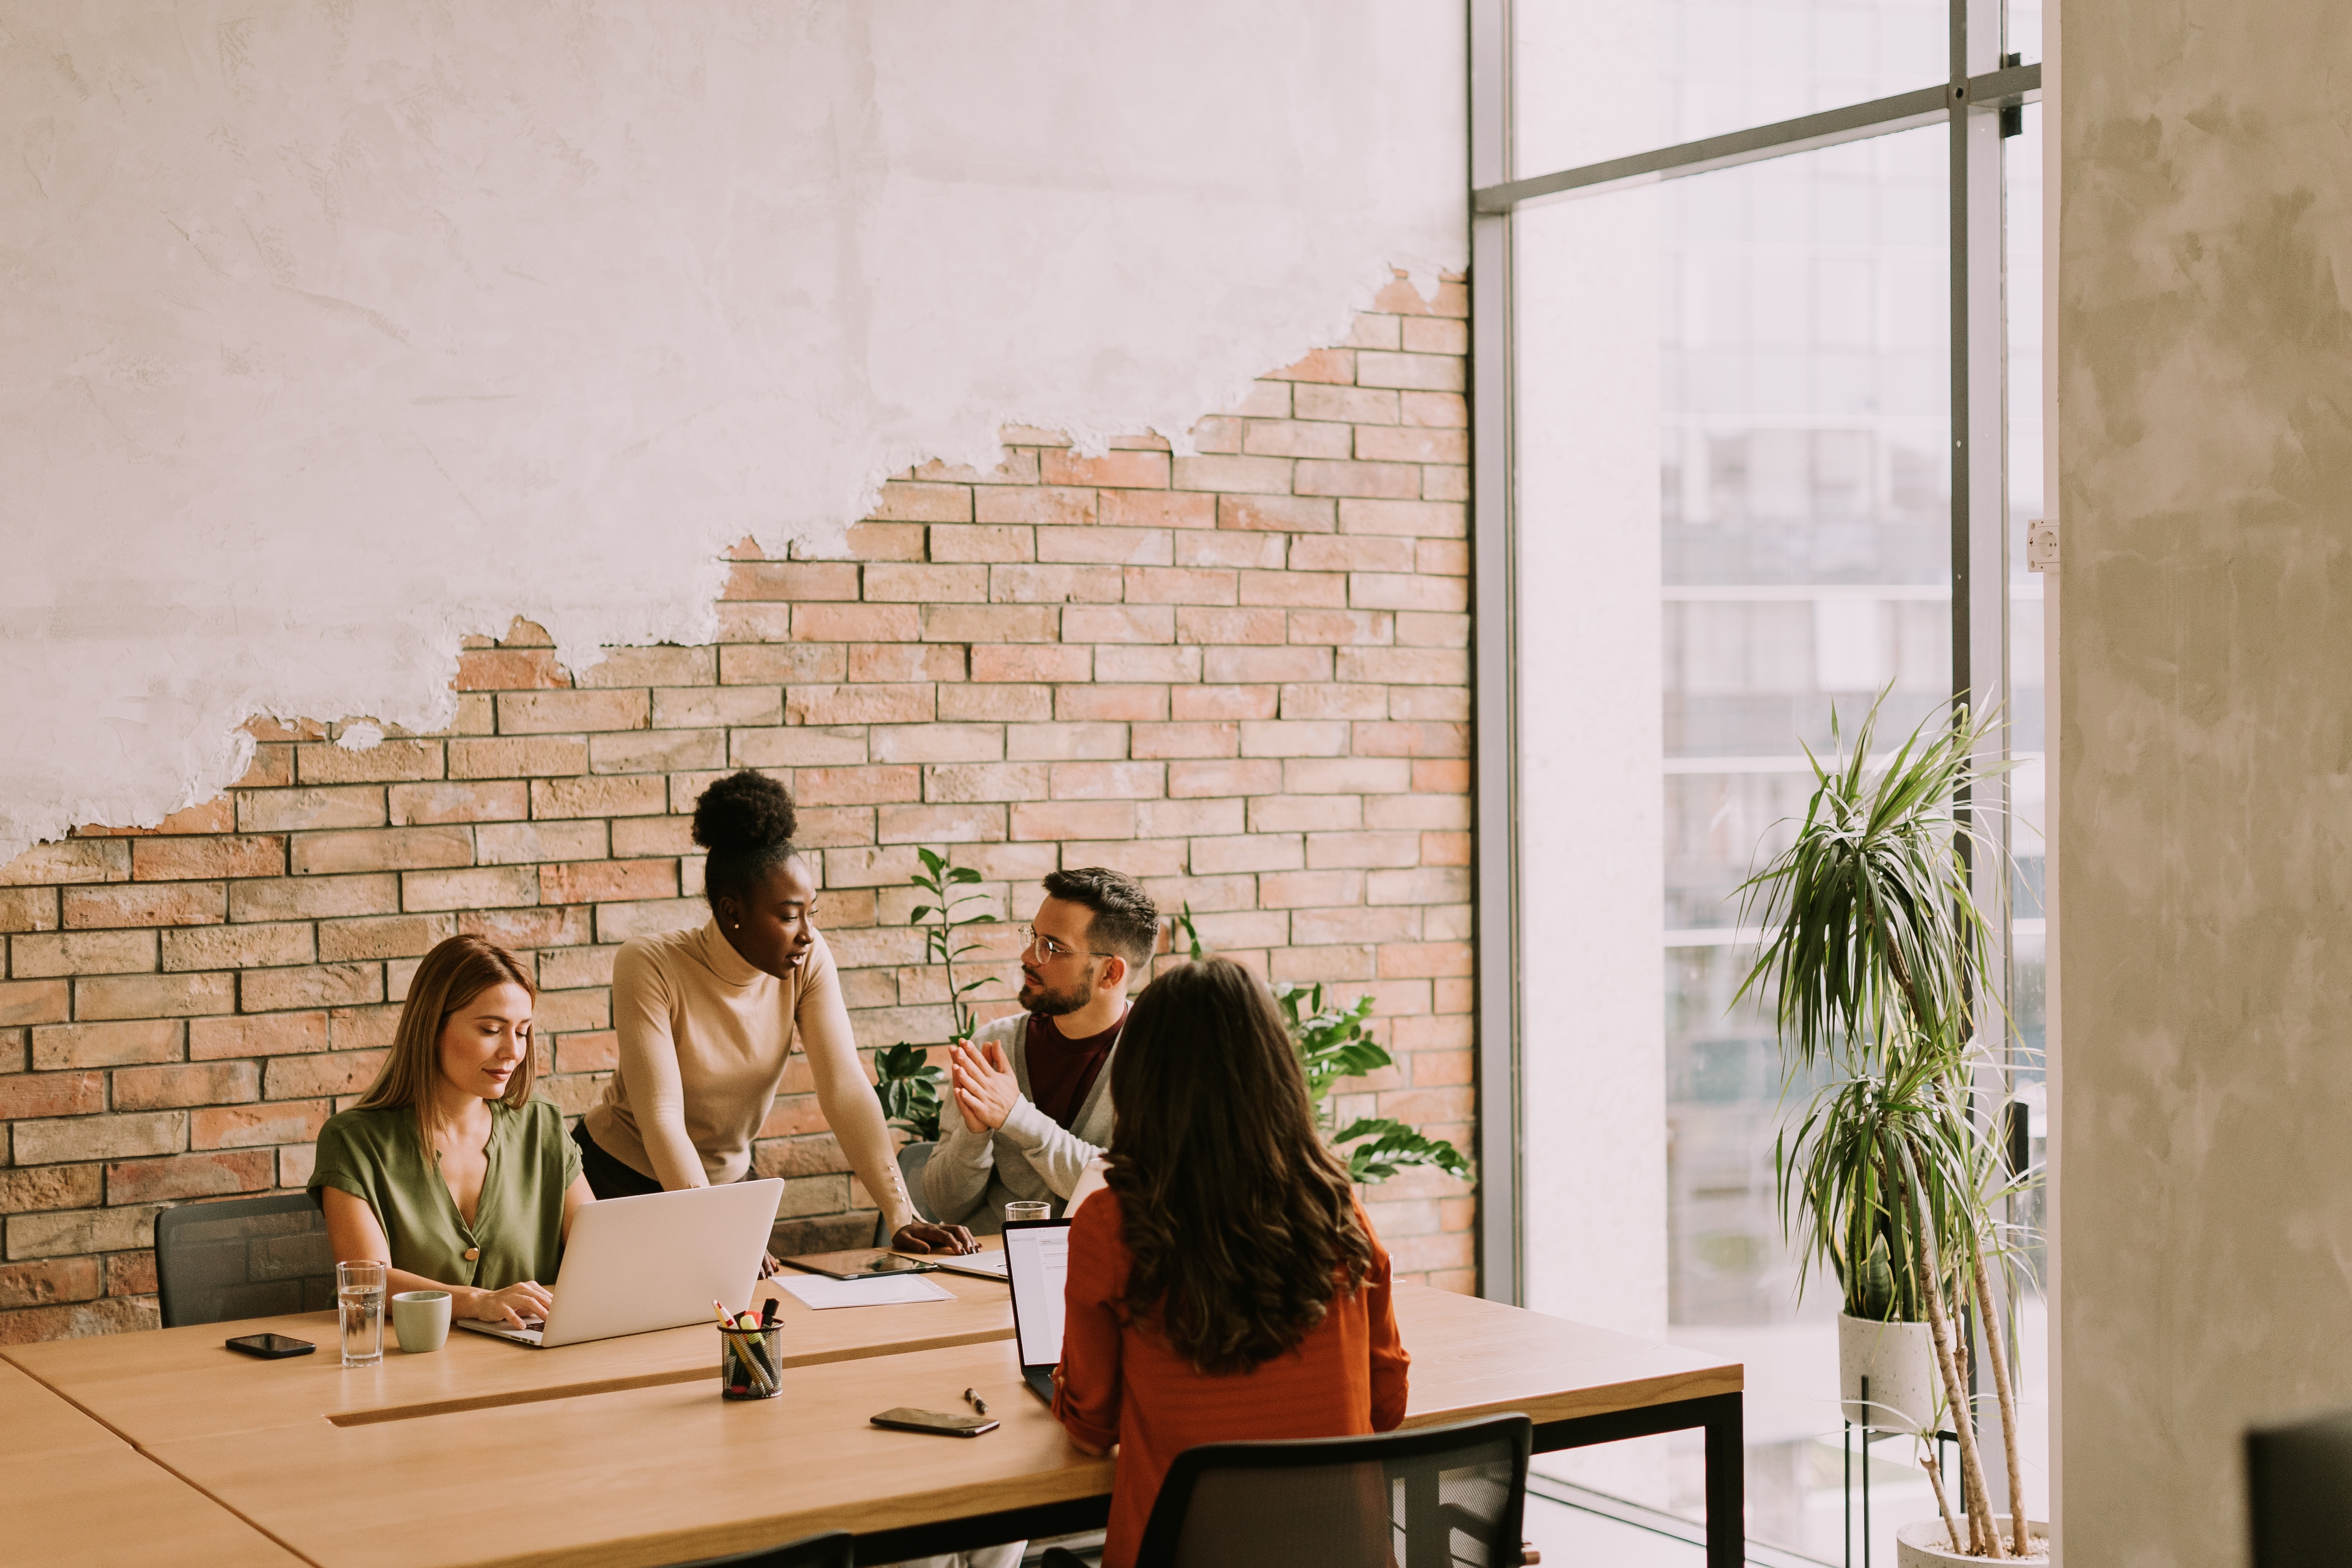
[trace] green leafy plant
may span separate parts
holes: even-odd
[[[961,890],[982,880],[978,869],[951,866],[946,854],[920,847],[917,852],[925,870],[909,877],[909,885],[937,900],[937,904],[919,904],[909,911],[908,922],[924,930],[929,959],[944,967],[953,1020],[952,1039],[968,1039],[976,1025],[966,996],[989,983],[986,975],[960,984],[956,977],[956,960],[984,948],[981,942],[963,940],[967,927],[997,922],[997,916],[987,911],[969,915],[959,912],[971,904],[989,902],[985,895]]]
[[[1834,714],[1830,762],[1811,756],[1817,785],[1791,846],[1741,886],[1741,925],[1762,906],[1763,949],[1734,1000],[1770,984],[1789,1083],[1825,1067],[1831,1073],[1797,1123],[1775,1142],[1775,1165],[1784,1228],[1805,1238],[1803,1269],[1824,1260],[1838,1278],[1847,1315],[1872,1321],[1928,1323],[1947,1407],[1970,1412],[1957,1322],[1973,1302],[1994,1371],[2013,1498],[2023,1497],[2014,1399],[1988,1266],[2001,1258],[1994,1213],[2027,1179],[2006,1170],[1991,1130],[2001,1119],[1975,1103],[1978,1001],[1990,995],[1989,925],[1969,893],[1969,857],[1993,847],[1951,809],[1992,720],[1971,721],[1966,708],[1925,721],[1882,766],[1868,761],[1883,692],[1844,751]],[[1957,1420],[1970,1554],[2008,1556],[1994,1525],[1972,1419]],[[2029,1547],[2022,1508],[2013,1521],[2017,1554]],[[1956,1545],[1962,1537],[1937,1489]]]
[[[1878,1049],[1918,1035],[1947,1053],[1959,1052],[1973,1035],[1973,999],[1985,994],[1990,936],[1969,889],[1965,857],[1990,846],[1954,816],[1949,805],[1991,721],[1970,726],[1965,710],[1948,723],[1926,720],[1874,776],[1868,760],[1882,693],[1845,752],[1832,710],[1831,763],[1826,766],[1806,748],[1818,784],[1791,847],[1741,886],[1741,925],[1760,901],[1768,940],[1734,1002],[1768,979],[1773,986],[1780,1038],[1794,1067],[1810,1070],[1822,1057]]]
[[[940,1135],[942,1088],[949,1075],[944,1068],[929,1065],[927,1047],[902,1042],[876,1051],[877,1091],[888,1124],[907,1131],[918,1142],[936,1142]]]
[[[976,868],[951,866],[948,854],[919,847],[917,851],[922,868],[908,879],[909,885],[936,901],[918,904],[909,911],[908,923],[924,931],[927,959],[944,968],[950,1008],[951,1040],[969,1039],[976,1025],[969,995],[988,984],[988,976],[959,982],[956,961],[985,948],[982,942],[968,940],[969,927],[997,922],[994,912],[964,913],[971,905],[988,903],[987,896],[967,889],[982,879]],[[940,1135],[940,1093],[948,1075],[943,1068],[929,1064],[929,1047],[905,1042],[877,1051],[877,1090],[889,1122],[909,1132],[916,1140],[936,1142]]]
[[[1339,1082],[1391,1066],[1393,1057],[1367,1032],[1374,998],[1362,994],[1350,1007],[1327,999],[1324,986],[1280,983],[1272,987],[1317,1110],[1318,1125],[1332,1124],[1327,1098]],[[1468,1160],[1448,1142],[1429,1139],[1402,1121],[1385,1118],[1360,1118],[1331,1134],[1330,1142],[1349,1158],[1351,1180],[1362,1184],[1382,1183],[1407,1167],[1434,1167],[1464,1180],[1473,1179]],[[1190,958],[1198,963],[1210,952],[1197,931],[1188,902],[1172,923],[1184,933]]]
[[[1320,1105],[1338,1080],[1375,1071],[1391,1064],[1391,1056],[1365,1031],[1374,1002],[1369,994],[1360,995],[1352,1007],[1344,1008],[1325,1000],[1324,987],[1318,983],[1308,987],[1280,982],[1272,988],[1306,1078],[1310,1098]]]

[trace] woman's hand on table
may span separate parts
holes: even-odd
[[[958,1225],[950,1226],[918,1221],[900,1227],[892,1238],[892,1250],[918,1255],[965,1255],[980,1251],[979,1245],[967,1226]]]
[[[545,1320],[552,1304],[552,1291],[534,1281],[526,1281],[497,1290],[474,1290],[466,1315],[478,1321],[509,1323],[516,1327],[527,1327],[529,1319]]]

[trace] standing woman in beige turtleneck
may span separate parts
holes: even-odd
[[[619,1068],[573,1131],[590,1185],[600,1199],[739,1181],[750,1173],[752,1141],[771,1110],[797,1032],[824,1117],[902,1250],[919,1253],[974,1250],[968,1230],[918,1222],[902,1182],[878,1100],[860,1064],[833,958],[814,921],[815,893],[811,869],[792,846],[795,809],[782,784],[747,770],[712,784],[696,802],[692,837],[709,852],[704,879],[713,919],[696,930],[631,940],[615,959],[613,990]]]

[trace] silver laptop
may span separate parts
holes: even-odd
[[[1016,1342],[1024,1384],[1050,1406],[1054,1399],[1053,1373],[1061,1357],[1069,1225],[1067,1218],[1042,1221],[1007,1222],[1003,1228],[1003,1243],[1016,1331]]]
[[[712,1321],[714,1300],[736,1312],[747,1308],[784,1188],[779,1178],[598,1201],[577,1211],[553,1290],[554,1301],[545,1321],[520,1330],[507,1323],[458,1319],[454,1326],[541,1349]]]

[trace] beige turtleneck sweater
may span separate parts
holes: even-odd
[[[751,966],[729,943],[714,919],[698,929],[631,940],[616,954],[612,989],[619,1068],[583,1121],[603,1150],[669,1190],[733,1182],[749,1170],[753,1140],[770,1113],[797,1033],[809,1062],[818,1100],[832,1131],[892,1231],[915,1219],[892,1150],[880,1104],[858,1058],[833,958],[821,932],[795,974],[782,980]]]

